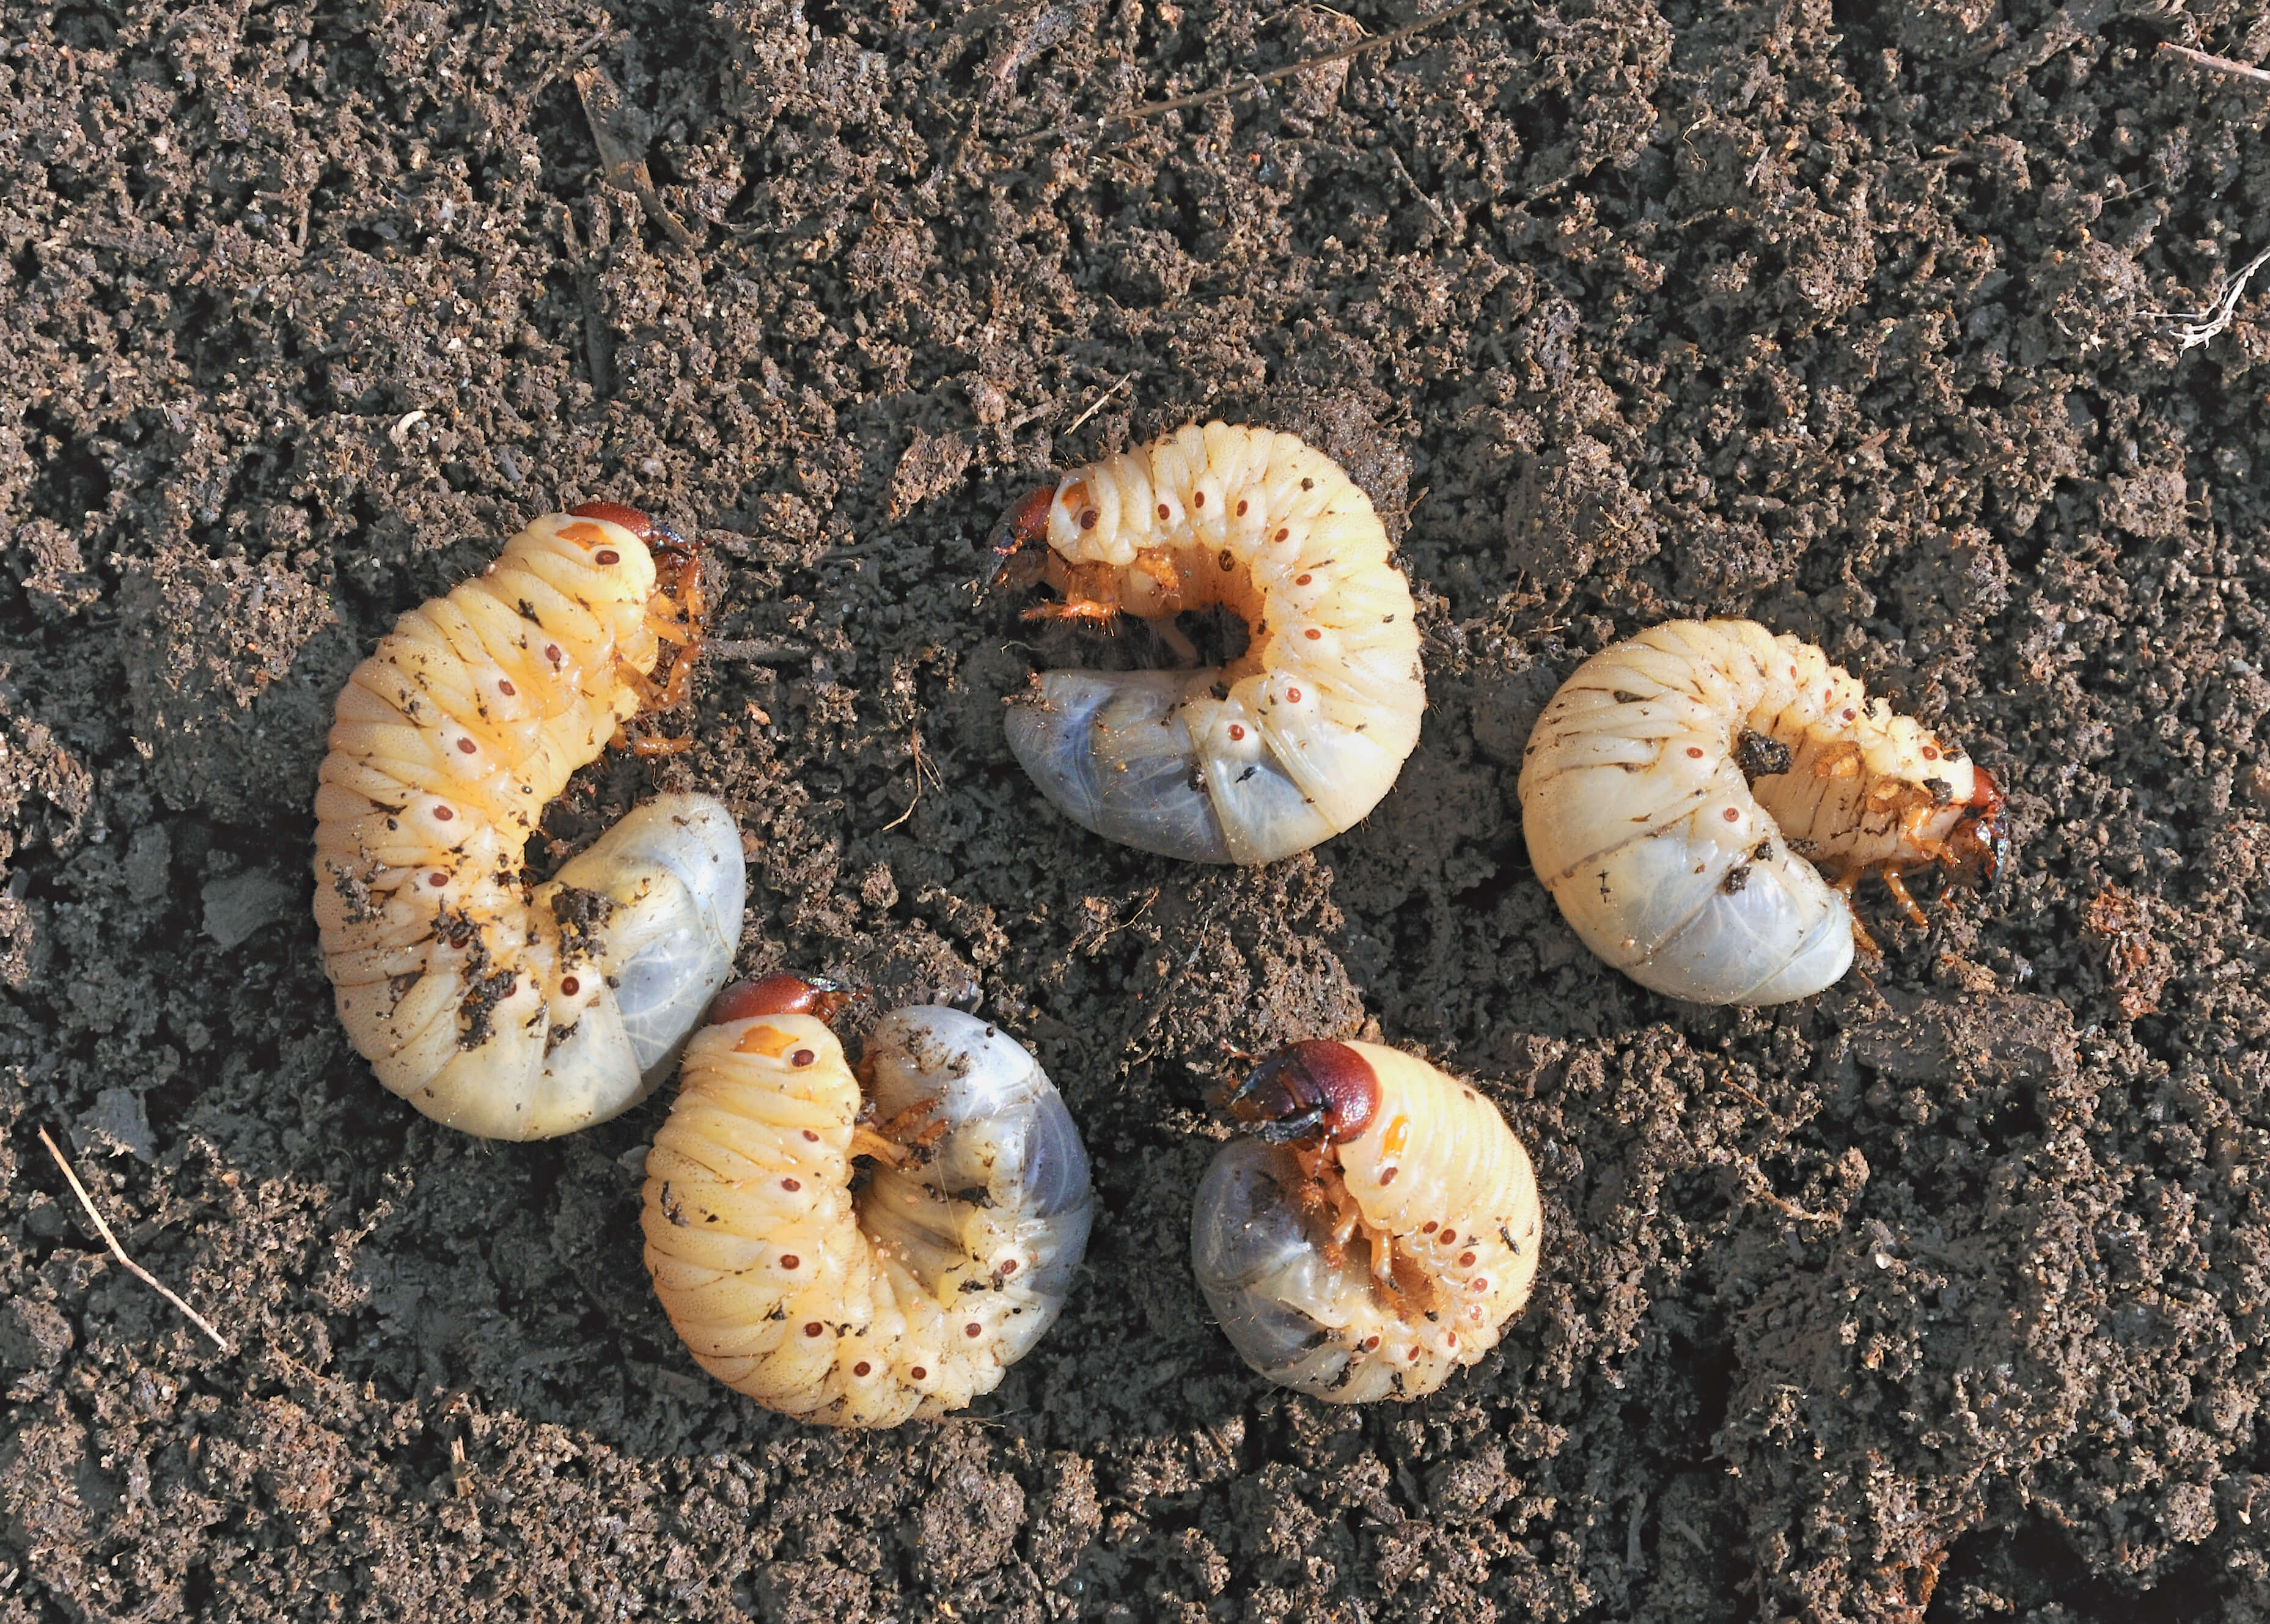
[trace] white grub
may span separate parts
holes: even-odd
[[[1593,953],[1649,989],[1701,1004],[1769,1005],[1805,997],[1836,983],[1850,966],[1858,931],[1847,892],[1864,872],[1882,873],[1904,903],[1902,871],[1940,862],[1992,873],[2000,860],[2000,798],[1991,775],[1911,719],[1896,714],[1814,647],[1743,620],[1660,624],[1587,660],[1554,695],[1531,736],[1518,786],[1532,863],[1576,934]]]
[[[1531,1160],[1492,1103],[1473,1087],[1410,1056],[1365,1042],[1296,1043],[1262,1064],[1232,1099],[1229,1109],[1255,1135],[1228,1145],[1210,1166],[1196,1199],[1191,1237],[1192,1269],[1225,1333],[1249,1366],[1280,1384],[1334,1404],[1421,1398],[1486,1354],[1530,1296],[1538,1267],[1542,1214]]]
[[[722,1020],[698,1032],[686,1051],[681,1091],[645,1162],[645,1257],[664,1309],[699,1364],[729,1386],[781,1413],[816,1425],[872,1428],[946,1415],[993,1389],[1056,1320],[1084,1252],[1093,1214],[1087,1159],[1074,1125],[1045,1072],[1019,1043],[977,1018],[940,1005],[899,1010],[870,1033],[857,1074],[821,1015],[797,1009],[740,1015],[734,990],[718,1001]]]
[[[606,506],[640,528],[600,518],[547,515],[520,532],[484,574],[405,615],[342,691],[316,800],[315,917],[341,1021],[384,1086],[438,1122],[480,1137],[523,1140],[564,1134],[614,1116],[651,1092],[726,974],[738,944],[745,886],[739,837],[728,809],[707,796],[665,796],[638,808],[532,892],[522,860],[544,808],[637,709],[658,657],[656,566],[634,510]]]
[[[1416,741],[1426,700],[1412,597],[1371,502],[1337,464],[1288,434],[1214,423],[1187,426],[1148,446],[1077,471],[1012,510],[1002,524],[1008,546],[1042,547],[1035,570],[1063,596],[1033,616],[1107,620],[1124,612],[1157,623],[1170,643],[1176,613],[1220,606],[1243,622],[1248,646],[1224,666],[1165,671],[1049,671],[1012,706],[1006,727],[1012,749],[1044,795],[1082,827],[1139,849],[1196,862],[1257,864],[1294,855],[1354,825],[1388,792]]]

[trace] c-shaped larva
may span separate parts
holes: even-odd
[[[1542,1212],[1531,1160],[1494,1106],[1473,1088],[1407,1055],[1363,1042],[1304,1042],[1261,1064],[1228,1101],[1230,1112],[1254,1135],[1228,1144],[1212,1162],[1197,1197],[1191,1243],[1194,1272],[1225,1333],[1250,1366],[1275,1383],[1339,1404],[1421,1397],[1437,1389],[1456,1368],[1479,1361],[1529,1297],[1538,1267]]]
[[[1188,649],[1171,622],[1178,612],[1220,604],[1243,620],[1246,649],[1221,668],[1123,672],[1052,670],[1012,707],[1006,727],[1012,749],[1041,790],[1072,819],[1094,832],[1144,850],[1198,862],[1256,864],[1294,854],[1354,826],[1388,792],[1417,739],[1425,696],[1412,597],[1369,500],[1336,464],[1289,434],[1213,423],[1187,426],[1145,448],[1078,470],[1011,508],[996,533],[1005,575],[1046,579],[1064,601],[1027,612],[1035,617],[1109,619],[1122,612],[1159,622],[1162,636]]]
[[[1899,875],[1907,868],[1941,862],[1991,880],[2007,854],[2001,798],[1992,775],[1865,690],[1816,648],[1744,620],[1661,624],[1589,658],[1557,691],[1531,735],[1518,787],[1531,859],[1571,926],[1593,952],[1648,988],[1696,1003],[1767,1005],[1803,997],[1833,984],[1849,967],[1858,930],[1846,893],[1864,872],[1879,871],[1918,923]]]
[[[671,794],[639,807],[531,894],[522,856],[546,805],[640,708],[678,704],[701,618],[697,563],[686,544],[631,508],[597,503],[533,521],[482,575],[404,615],[342,690],[317,793],[315,916],[342,1024],[385,1086],[436,1121],[482,1137],[526,1140],[566,1133],[614,1116],[649,1094],[731,967],[743,914],[744,869],[738,834],[728,809],[711,797]],[[651,679],[664,641],[679,646],[660,681]]]
[[[645,1161],[646,1260],[665,1312],[700,1365],[765,1406],[806,1421],[842,1427],[883,1427],[947,1414],[993,1389],[1056,1319],[1084,1251],[1093,1215],[1087,1155],[1058,1094],[1030,1054],[997,1027],[950,1007],[914,1007],[889,1014],[869,1034],[856,1072],[825,1020],[839,999],[828,985],[779,975],[727,990],[686,1049],[680,1092]]]

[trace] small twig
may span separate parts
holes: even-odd
[[[2173,55],[2193,64],[2261,83],[2270,84],[2270,71],[2230,59],[2170,42],[2162,42],[2158,48],[2160,52]]]
[[[2172,334],[2179,339],[2179,353],[2207,343],[2229,328],[2250,278],[2270,259],[2270,249],[2263,250],[2226,282],[2214,300],[2203,309],[2181,312],[2151,312],[2152,318],[2177,324]]]
[[[1800,1221],[1842,1226],[1843,1217],[1839,1213],[1814,1212],[1799,1206],[1777,1193],[1762,1168],[1754,1159],[1746,1154],[1737,1153],[1734,1164],[1750,1177],[1753,1198],[1761,1200],[1789,1218]]]
[[[1228,100],[1244,91],[1261,92],[1271,84],[1352,59],[1365,53],[1391,47],[1480,6],[1485,0],[1458,0],[1454,3],[1403,27],[1261,74],[1246,74],[1227,84],[1191,94],[1140,105],[1126,111],[1107,115],[1101,123],[1131,123],[1141,119]],[[1033,145],[1067,133],[1063,125],[1020,138],[1013,145]]]
[[[670,211],[656,188],[642,154],[636,153],[620,138],[616,128],[621,108],[621,93],[602,69],[591,65],[573,77],[608,183],[634,196],[652,223],[680,248],[698,247],[696,239]]]
[[[1116,382],[1072,422],[1064,432],[1067,436],[1075,432],[1099,412],[1115,396],[1131,381],[1135,374],[1131,372]]]
[[[807,648],[791,643],[747,640],[728,640],[712,639],[705,641],[703,649],[712,656],[762,665],[778,664],[805,657],[811,652]]]
[[[909,746],[914,781],[914,793],[909,805],[900,816],[883,827],[881,832],[888,832],[906,823],[918,805],[926,787],[931,784],[942,784],[942,778],[936,768],[924,753],[920,732],[917,728],[911,732]]]
[[[225,1353],[234,1354],[236,1347],[189,1303],[130,1257],[93,1204],[89,1194],[63,1153],[44,1127],[41,1129],[38,1136],[63,1173],[86,1214],[120,1264],[162,1295],[218,1345]]]

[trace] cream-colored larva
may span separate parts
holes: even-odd
[[[1699,1003],[1768,1005],[1806,997],[1835,983],[1850,965],[1858,930],[1846,893],[1864,872],[1881,872],[1913,916],[1900,872],[1938,862],[1992,879],[2006,850],[2001,798],[1991,774],[1866,691],[1816,648],[1743,620],[1661,624],[1589,658],[1557,691],[1531,735],[1518,787],[1531,859],[1571,926],[1591,951],[1651,990]]]
[[[701,612],[692,552],[634,508],[597,504],[532,522],[483,574],[404,616],[341,692],[316,800],[315,916],[342,1024],[385,1086],[436,1121],[481,1137],[525,1140],[562,1134],[614,1116],[649,1093],[728,972],[738,941],[745,883],[739,837],[728,809],[706,796],[668,795],[637,809],[538,888],[526,884],[522,855],[545,805],[645,702],[675,703],[684,683],[682,659],[653,682],[662,641],[694,647]]]
[[[698,1362],[724,1383],[783,1414],[832,1427],[882,1427],[950,1413],[993,1389],[1056,1319],[1084,1251],[1093,1214],[1087,1156],[1059,1095],[1029,1053],[995,1027],[950,1007],[919,1007],[893,1012],[868,1034],[856,1073],[826,1021],[834,990],[783,975],[728,990],[687,1048],[680,1092],[645,1161],[645,1257],[664,1310]]]
[[[1079,470],[1012,508],[996,538],[1007,573],[1045,578],[1064,601],[1028,612],[1037,617],[1108,619],[1123,612],[1156,622],[1166,640],[1190,649],[1172,626],[1177,613],[1220,604],[1243,621],[1245,650],[1222,667],[1124,672],[1051,670],[1013,705],[1006,726],[1012,749],[1042,792],[1075,823],[1129,846],[1192,861],[1254,864],[1293,855],[1354,826],[1388,792],[1417,739],[1425,696],[1412,596],[1370,501],[1336,463],[1287,433],[1215,424],[1187,426],[1148,446]]]
[[[1194,1272],[1225,1332],[1250,1367],[1279,1383],[1337,1404],[1421,1397],[1487,1352],[1529,1296],[1538,1267],[1542,1212],[1531,1160],[1494,1106],[1473,1088],[1413,1057],[1369,1042],[1303,1042],[1265,1060],[1229,1100],[1230,1112],[1256,1136],[1231,1142],[1212,1162],[1197,1198],[1191,1244]]]

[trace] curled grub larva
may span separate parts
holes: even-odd
[[[1187,426],[1150,446],[1077,471],[1013,508],[996,533],[1005,577],[1047,580],[1063,600],[1028,611],[1029,616],[1109,620],[1123,612],[1156,622],[1165,640],[1197,658],[1172,622],[1176,613],[1219,605],[1243,619],[1247,647],[1224,666],[1168,671],[1049,671],[1008,715],[1008,742],[1030,776],[1060,811],[1091,831],[1145,850],[1194,861],[1255,864],[1293,855],[1354,826],[1388,792],[1417,739],[1425,695],[1412,597],[1369,499],[1334,463],[1290,434],[1215,423]]]
[[[1456,1368],[1480,1361],[1528,1298],[1538,1266],[1542,1214],[1530,1157],[1492,1104],[1472,1087],[1411,1057],[1364,1042],[1296,1043],[1262,1063],[1229,1100],[1230,1113],[1254,1136],[1232,1142],[1213,1160],[1197,1196],[1191,1237],[1192,1268],[1227,1336],[1250,1367],[1279,1383],[1335,1403],[1415,1398],[1436,1390]]]
[[[1850,965],[1858,929],[1846,894],[1865,872],[1879,872],[1920,923],[1899,876],[1908,868],[1943,863],[1967,877],[1992,880],[2006,855],[2001,798],[1991,775],[1864,689],[1818,649],[1744,620],[1662,624],[1591,657],[1561,686],[1532,733],[1518,786],[1533,866],[1577,934],[1593,952],[1648,988],[1696,1003],[1766,1005],[1806,997],[1835,983]]]
[[[1093,1212],[1087,1158],[1070,1116],[1045,1074],[1024,1048],[980,1019],[942,1006],[901,1009],[870,1032],[856,1073],[826,1021],[831,1000],[796,977],[776,976],[726,992],[686,1049],[680,1093],[646,1161],[644,1254],[664,1310],[698,1362],[728,1385],[787,1415],[834,1427],[881,1427],[949,1413],[993,1389],[1055,1320],[1085,1249]]]
[[[483,1137],[528,1140],[568,1132],[615,1115],[648,1094],[730,968],[739,937],[744,882],[739,836],[726,807],[708,797],[668,795],[637,809],[531,894],[523,871],[523,851],[546,805],[639,709],[679,703],[701,619],[697,568],[687,545],[627,507],[597,504],[531,523],[483,575],[404,616],[341,692],[317,797],[315,916],[342,1023],[386,1086],[437,1121]]]

